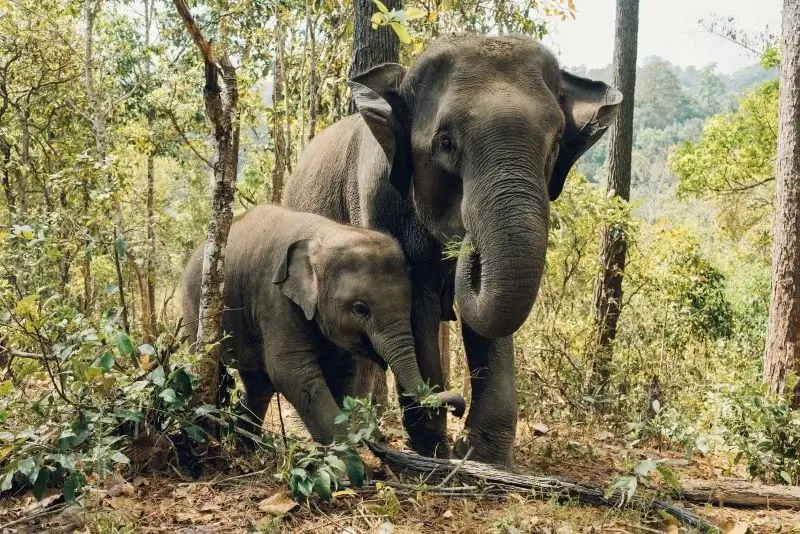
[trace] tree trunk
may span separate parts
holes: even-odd
[[[100,172],[105,185],[112,189],[111,179],[105,169],[106,158],[105,147],[105,120],[104,113],[94,89],[93,38],[94,23],[101,6],[101,0],[87,0],[85,4],[85,23],[86,27],[84,67],[85,87],[87,95],[87,102],[92,119],[96,145],[97,162],[100,166]],[[125,299],[125,287],[121,264],[122,258],[117,244],[123,241],[122,230],[121,210],[118,201],[114,200],[112,208],[114,215],[114,241],[112,245],[114,262],[117,278],[118,292],[124,329],[126,333],[130,332],[127,307]]]
[[[371,68],[384,63],[398,62],[400,45],[398,37],[392,28],[386,26],[373,30],[371,26],[371,16],[379,10],[373,0],[355,0],[354,5],[355,18],[354,23],[354,42],[349,77],[351,78]],[[401,0],[389,0],[383,3],[390,10],[403,8]],[[357,112],[351,99],[349,105],[350,114]]]
[[[442,388],[444,390],[449,390],[450,366],[450,330],[448,322],[440,322],[438,343],[440,348],[443,381]]]
[[[232,206],[234,198],[237,171],[239,142],[238,90],[235,70],[223,50],[218,62],[214,62],[212,46],[202,35],[184,0],[173,0],[190,34],[203,55],[205,66],[205,81],[204,96],[206,117],[212,125],[217,154],[214,164],[214,188],[212,198],[212,214],[208,226],[207,241],[204,250],[197,340],[203,354],[195,367],[198,380],[196,403],[219,405],[219,376],[222,332],[221,323],[225,277],[224,260],[228,236],[233,216]],[[222,77],[222,85],[219,84],[219,73]]]
[[[282,74],[283,88],[283,110],[285,147],[284,162],[287,174],[291,175],[293,165],[292,160],[292,144],[291,121],[291,114],[289,110],[290,91],[289,82],[289,77],[286,72],[285,53],[284,47],[282,47],[279,55],[280,69]],[[289,42],[293,44],[293,31],[289,37]],[[284,39],[281,44],[285,44],[286,40]]]
[[[778,486],[758,484],[740,479],[722,479],[714,480],[686,479],[681,478],[677,493],[680,498],[691,502],[704,503],[721,506],[784,508],[800,508],[800,487],[782,485]]]
[[[773,234],[771,300],[764,359],[764,378],[772,392],[784,393],[788,374],[793,371],[800,373],[800,340],[798,334],[800,315],[800,4],[795,0],[784,0],[781,37],[778,141],[776,167],[776,198]],[[796,388],[793,403],[797,406],[800,391]]]
[[[9,217],[8,222],[9,227],[13,224],[16,213],[16,206],[15,197],[10,178],[9,169],[11,158],[11,145],[2,140],[0,150],[3,154],[2,177],[2,185],[4,192]]]
[[[287,147],[284,125],[282,119],[286,112],[284,96],[284,57],[285,35],[279,15],[278,4],[276,4],[276,30],[275,55],[273,67],[273,89],[272,106],[273,110],[272,133],[274,140],[274,164],[272,172],[272,183],[271,202],[275,204],[281,204],[286,169]]]
[[[317,119],[317,68],[316,45],[316,20],[312,17],[311,0],[306,0],[306,21],[308,36],[308,43],[310,56],[309,73],[308,106],[308,132],[307,141],[309,142],[314,138],[315,134]]]
[[[149,142],[147,157],[147,191],[146,195],[147,215],[147,249],[144,261],[144,268],[145,284],[141,288],[144,292],[142,298],[141,322],[144,340],[152,344],[156,336],[155,297],[155,271],[156,249],[155,220],[154,208],[155,194],[154,162],[155,156],[155,110],[153,106],[148,104],[147,115]],[[145,0],[145,48],[149,50],[151,25],[154,17],[154,0]],[[145,65],[145,76],[148,93],[151,89],[151,63],[148,55]]]
[[[612,85],[621,91],[624,97],[611,132],[609,149],[607,190],[627,202],[630,196],[632,140],[638,28],[638,0],[616,0],[616,22]],[[596,282],[594,299],[595,317],[595,338],[597,350],[588,378],[588,386],[593,389],[605,389],[609,380],[613,341],[616,334],[622,299],[622,282],[626,259],[627,243],[625,227],[614,225],[603,229],[600,257],[602,269]]]
[[[16,197],[19,220],[25,222],[27,218],[28,206],[28,176],[31,171],[30,144],[30,132],[28,112],[20,107],[16,107],[20,128],[21,137],[20,138],[20,168],[17,177],[16,184],[17,192]]]

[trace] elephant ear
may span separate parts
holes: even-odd
[[[411,163],[410,138],[405,123],[405,109],[400,92],[400,86],[405,76],[406,70],[403,66],[395,63],[385,63],[356,76],[348,81],[351,88],[351,97],[355,107],[381,147],[389,164],[389,180],[403,198],[407,198],[411,181]]]
[[[275,273],[272,282],[278,286],[282,293],[300,307],[308,320],[312,320],[316,311],[318,296],[318,279],[312,263],[312,254],[311,250],[314,244],[310,239],[303,239],[294,242],[288,247],[285,255]]]
[[[560,103],[565,116],[565,129],[560,143],[558,155],[549,184],[549,196],[551,201],[557,199],[562,190],[569,171],[581,155],[594,145],[613,123],[623,98],[622,93],[604,83],[577,76],[561,70],[562,79]]]

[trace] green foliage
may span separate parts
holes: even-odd
[[[658,461],[647,459],[635,464],[630,473],[620,476],[608,487],[604,493],[604,498],[608,499],[618,493],[618,506],[622,507],[630,502],[636,494],[639,487],[652,488],[653,484],[652,476],[657,473],[665,483],[673,489],[678,490],[679,482],[677,475],[670,469]]]
[[[732,113],[717,115],[707,121],[698,142],[687,141],[678,146],[670,158],[670,169],[679,176],[678,198],[710,198],[722,211],[720,218],[726,233],[736,240],[746,237],[753,243],[764,243],[770,230],[770,217],[774,187],[774,168],[777,143],[777,113],[778,91],[777,81],[764,84],[740,100],[738,110]]]
[[[318,495],[322,500],[329,500],[336,489],[341,486],[346,476],[350,485],[357,487],[363,486],[368,473],[356,449],[359,446],[379,439],[377,411],[368,399],[348,397],[343,398],[343,409],[334,422],[342,428],[345,435],[336,438],[331,446],[326,447],[316,444],[309,445],[297,443],[290,448],[285,458],[282,470],[276,475],[277,479],[287,484],[293,497],[298,498],[307,498],[314,494]]]
[[[722,420],[726,440],[736,451],[735,462],[744,461],[751,476],[759,478],[766,483],[797,485],[800,481],[800,413],[791,407],[789,398],[771,396],[766,384],[757,386],[744,386],[733,388],[723,396]],[[788,389],[791,392],[798,380],[794,376]]]

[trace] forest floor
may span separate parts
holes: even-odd
[[[202,476],[194,480],[178,473],[136,476],[128,480],[115,475],[85,492],[80,504],[66,507],[55,490],[40,503],[29,493],[0,502],[0,534],[52,532],[120,533],[124,532],[200,534],[205,533],[276,533],[280,532],[353,534],[360,533],[523,533],[564,534],[583,532],[623,533],[686,532],[683,528],[651,518],[637,510],[604,508],[544,500],[513,494],[499,499],[447,498],[389,489],[378,482],[358,490],[339,492],[327,503],[315,498],[298,504],[289,499],[285,486],[274,479],[275,465],[250,454],[232,459],[207,459]],[[640,459],[662,459],[679,478],[717,479],[727,467],[724,457],[682,458],[680,453],[650,449],[630,449],[607,432],[555,427],[541,434],[542,426],[522,420],[519,425],[514,467],[519,472],[560,477],[605,488]],[[800,511],[729,508],[682,503],[687,508],[720,527],[725,534],[800,532]],[[461,421],[450,419],[453,435],[459,430]],[[371,457],[366,461],[378,470],[378,459]]]

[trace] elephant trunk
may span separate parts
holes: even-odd
[[[400,334],[385,336],[379,336],[373,340],[374,347],[379,356],[385,360],[395,376],[398,384],[403,393],[415,394],[423,383],[416,357],[414,341],[409,329],[405,330]],[[460,417],[465,413],[466,403],[462,396],[454,392],[444,391],[435,395],[443,405],[453,406],[453,413],[456,417]]]
[[[422,378],[419,370],[414,347],[414,341],[410,331],[396,335],[381,336],[373,340],[374,347],[379,356],[385,360],[395,376],[399,386],[406,393],[414,393],[422,382]]]
[[[478,334],[491,339],[506,337],[518,330],[528,316],[536,298],[544,269],[549,221],[549,205],[544,179],[518,173],[498,173],[494,170],[493,175],[475,178],[465,183],[463,207],[463,217],[466,235],[457,264],[455,294],[460,313],[465,323]]]

